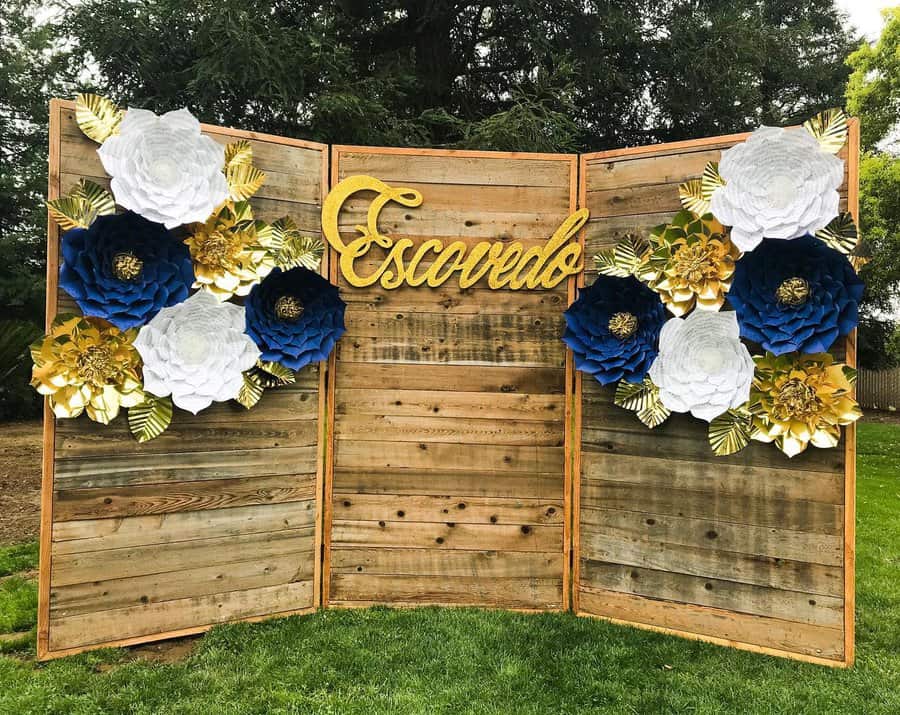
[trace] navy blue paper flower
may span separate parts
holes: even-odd
[[[592,285],[582,290],[577,300],[564,313],[567,327],[562,340],[573,350],[576,368],[592,375],[603,385],[622,379],[634,383],[641,382],[657,354],[657,342],[660,331],[667,317],[666,311],[657,294],[633,277],[622,278],[600,275]]]
[[[177,304],[187,298],[194,276],[188,248],[161,224],[152,222],[132,212],[97,217],[87,229],[73,229],[63,234],[61,248],[63,263],[60,273],[60,284],[75,300],[85,315],[103,318],[122,330],[146,323],[163,308]]]
[[[745,254],[737,263],[728,298],[737,313],[742,337],[758,343],[766,350],[778,355],[796,351],[809,354],[827,351],[838,337],[848,334],[858,324],[858,304],[863,294],[863,284],[845,256],[814,237],[809,235],[792,240],[765,239],[754,251]]]
[[[284,272],[276,268],[260,283],[253,287],[246,300],[246,332],[256,343],[262,353],[260,359],[265,362],[277,362],[290,368],[297,370],[312,362],[325,359],[345,330],[344,319],[345,304],[339,296],[337,288],[317,274],[303,267],[297,267]]]

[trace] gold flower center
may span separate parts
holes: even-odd
[[[98,345],[91,345],[76,357],[76,368],[80,376],[87,382],[97,385],[105,384],[115,371],[112,354],[106,347]]]
[[[207,265],[215,265],[225,267],[240,248],[240,239],[233,235],[229,235],[219,230],[200,236],[196,244],[195,260],[199,263]]]
[[[295,321],[300,318],[304,310],[302,302],[294,296],[288,295],[284,295],[277,299],[275,306],[275,313],[277,318],[283,321]]]
[[[779,389],[774,398],[772,410],[774,415],[781,420],[797,419],[802,420],[807,420],[819,413],[822,407],[822,403],[814,388],[798,378],[793,378],[786,381]]]
[[[673,266],[675,274],[690,283],[700,283],[717,274],[717,262],[713,250],[709,247],[700,243],[690,245],[683,245],[675,253],[673,257]]]
[[[608,323],[608,330],[616,337],[621,340],[625,340],[631,337],[636,331],[638,327],[638,320],[633,314],[626,312],[616,312],[610,319]]]
[[[807,281],[800,277],[792,277],[783,281],[776,290],[776,296],[780,304],[791,307],[797,307],[803,305],[808,299],[810,292],[810,287]]]
[[[112,272],[117,279],[123,281],[133,281],[139,277],[143,268],[143,261],[132,253],[128,252],[123,252],[115,255],[112,260]]]

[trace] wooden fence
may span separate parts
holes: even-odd
[[[561,340],[564,311],[581,281],[592,279],[590,256],[622,235],[666,221],[679,207],[677,187],[742,135],[581,156],[349,147],[322,145],[207,126],[204,131],[221,143],[247,137],[268,180],[252,203],[261,219],[292,215],[306,233],[319,234],[322,198],[340,180],[360,173],[421,192],[424,201],[414,209],[391,203],[381,212],[381,232],[419,245],[430,239],[543,245],[569,213],[587,206],[593,218],[578,239],[586,248],[587,272],[549,290],[490,290],[485,279],[463,290],[452,280],[439,287],[353,288],[346,283],[330,249],[322,266],[347,301],[347,332],[326,364],[306,370],[295,387],[270,391],[252,412],[220,404],[194,418],[179,411],[167,435],[139,446],[122,423],[102,428],[87,420],[45,420],[45,439],[38,647],[41,658],[201,631],[219,622],[314,610],[317,606],[464,605],[578,612],[740,647],[834,665],[852,663],[855,430],[846,429],[838,450],[811,450],[790,462],[772,446],[754,445],[733,458],[712,457],[704,423],[677,415],[652,432],[612,404],[610,391],[576,373]],[[51,105],[50,197],[67,192],[81,176],[109,185],[91,142],[79,133],[68,101]],[[74,306],[57,288],[59,232],[53,227],[48,242],[48,317]],[[349,199],[339,217],[342,236],[364,222],[371,194]],[[856,122],[852,127],[844,205],[856,210]],[[374,247],[370,265],[385,257]]]
[[[861,369],[858,374],[857,391],[857,399],[863,408],[894,411],[900,409],[900,367],[889,370],[876,371]]]

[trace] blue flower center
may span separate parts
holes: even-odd
[[[790,307],[798,307],[804,304],[808,300],[810,293],[810,288],[809,284],[804,278],[798,277],[792,277],[783,281],[776,290],[776,296],[780,304]]]
[[[631,337],[636,331],[638,327],[638,321],[635,315],[628,312],[617,312],[610,317],[607,327],[610,333],[620,340],[625,340]]]
[[[294,296],[290,295],[283,295],[277,299],[274,308],[275,315],[280,320],[287,322],[293,322],[299,319],[303,313],[304,307],[301,301]]]
[[[143,268],[143,261],[132,253],[128,252],[123,252],[115,255],[112,260],[112,272],[117,279],[123,281],[135,281],[140,275]]]

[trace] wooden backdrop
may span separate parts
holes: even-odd
[[[301,372],[296,385],[267,392],[252,412],[234,403],[215,405],[197,416],[176,409],[170,429],[160,438],[140,446],[129,433],[124,413],[110,426],[97,425],[86,418],[56,421],[45,408],[38,644],[39,657],[46,658],[110,644],[127,644],[201,631],[221,622],[312,610],[319,602],[318,569],[322,460],[319,435],[324,407],[317,365]],[[207,126],[205,132],[220,143],[250,139],[256,164],[268,174],[267,182],[251,202],[258,217],[270,221],[287,214],[306,232],[319,235],[321,202],[327,187],[327,147],[307,142]],[[51,105],[49,198],[67,193],[82,176],[109,187],[96,152],[97,145],[82,134],[74,119],[74,103],[55,100]],[[77,307],[58,287],[59,231],[51,220],[48,245],[47,325],[58,312],[77,312]]]
[[[568,606],[568,470],[565,455],[567,364],[561,337],[564,311],[575,280],[549,291],[488,290],[485,281],[463,291],[453,278],[439,288],[350,289],[333,264],[331,277],[348,303],[347,331],[333,355],[333,463],[326,482],[324,602],[338,606],[440,604],[559,610]],[[462,240],[471,245],[483,241],[521,241],[527,247],[544,243],[576,206],[577,160],[574,156],[338,147],[332,149],[332,186],[347,176],[366,173],[390,184],[418,189],[425,199],[417,209],[391,204],[381,213],[380,230],[394,238]],[[354,196],[339,217],[348,238],[356,224],[364,223],[371,192]]]
[[[580,373],[576,378],[578,458],[575,504],[575,611],[749,649],[835,665],[849,664],[853,661],[855,428],[846,428],[840,448],[825,450],[809,447],[805,453],[789,460],[772,445],[754,443],[736,456],[715,458],[708,447],[706,423],[688,416],[676,415],[651,432],[630,413],[612,405],[613,390]],[[591,220],[585,230],[586,254],[590,257],[628,232],[641,232],[666,221],[679,209],[678,183],[699,176],[708,160],[717,161],[721,151],[747,137],[734,135],[581,156],[581,205],[590,208]],[[840,153],[848,168],[842,190],[842,210],[857,211],[858,122],[852,121],[849,145]],[[855,333],[845,346],[847,362],[855,364]],[[592,263],[588,263],[588,284],[595,278]]]

